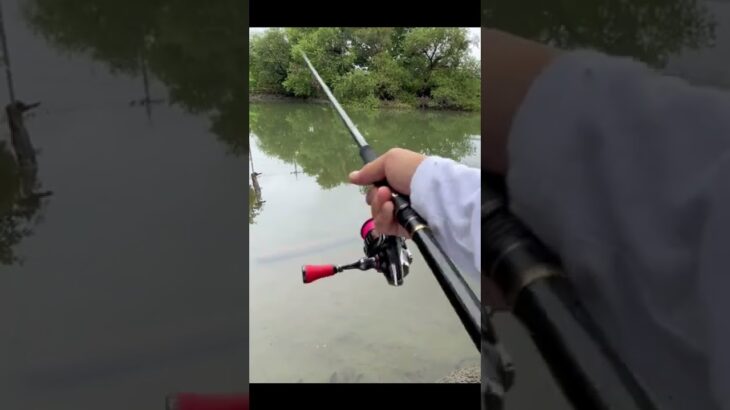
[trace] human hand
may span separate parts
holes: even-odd
[[[394,213],[395,209],[392,200],[392,189],[403,195],[410,195],[411,182],[416,170],[426,156],[415,152],[399,148],[393,148],[373,161],[367,164],[358,171],[352,172],[349,176],[350,182],[357,185],[369,185],[385,179],[390,187],[371,188],[366,197],[366,201],[371,207],[371,211],[375,224],[375,232],[379,234],[409,237],[405,229],[401,227],[395,219]]]

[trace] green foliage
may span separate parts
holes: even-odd
[[[524,37],[568,49],[590,47],[610,54],[634,57],[657,68],[663,68],[671,55],[679,52],[684,48],[698,48],[711,45],[715,34],[715,24],[702,0],[592,0],[584,1],[570,0],[545,2],[540,0],[490,0],[482,3],[483,20],[486,26],[506,31]]]
[[[352,105],[375,107],[381,102],[412,106],[421,105],[460,110],[478,110],[480,71],[461,68],[470,64],[468,30],[456,28],[290,28],[285,30],[275,30],[268,42],[264,36],[254,39],[249,50],[252,62],[250,76],[253,80],[249,88],[254,92],[265,89],[272,93],[307,98],[321,95],[318,85],[300,55],[304,51],[322,78],[338,98]],[[289,46],[289,55],[283,56],[284,42]],[[289,64],[283,79],[281,67]],[[280,87],[271,86],[273,81],[279,81]],[[283,36],[287,40],[279,40]]]
[[[290,29],[289,33],[294,33],[294,38],[299,38],[299,42],[292,47],[289,74],[283,85],[287,90],[300,97],[311,97],[317,95],[317,85],[301,55],[303,51],[315,67],[323,80],[330,86],[353,68],[354,56],[349,50],[347,43],[346,32],[338,28],[324,28],[298,33],[298,29]]]
[[[311,77],[311,74],[302,62],[295,65],[291,65],[288,71],[288,76],[282,84],[287,91],[298,97],[308,97],[316,95],[317,91],[316,84]],[[299,50],[297,46],[292,50]]]
[[[375,79],[369,72],[358,69],[350,72],[341,77],[337,82],[333,90],[334,93],[339,96],[343,104],[353,103],[369,107],[375,107],[379,104],[374,94],[375,86]]]
[[[481,84],[478,78],[473,74],[479,71],[479,64],[475,59],[467,62],[458,68],[450,75],[443,75],[443,71],[436,72],[434,76],[434,83],[436,86],[432,94],[434,100],[439,107],[457,107],[464,110],[478,110],[480,106],[480,93],[477,91]]]
[[[409,74],[405,68],[396,61],[388,51],[384,51],[372,57],[372,62],[370,66],[374,74],[375,88],[374,92],[377,97],[382,100],[392,100],[396,99],[407,100],[408,93],[404,90],[403,86],[409,79]]]
[[[469,44],[465,30],[460,29],[416,28],[406,33],[403,42],[404,53],[410,65],[417,69],[423,75],[428,75],[430,70],[457,67],[467,53]]]
[[[291,47],[286,40],[284,31],[279,29],[271,29],[259,35],[254,36],[249,43],[249,54],[251,57],[249,69],[249,76],[253,85],[248,86],[253,92],[284,93],[285,89],[282,84],[286,77],[290,59]]]
[[[361,66],[369,66],[372,58],[381,53],[389,51],[393,44],[393,28],[358,28],[356,29],[349,29],[349,38],[352,42],[350,47],[355,56],[354,64]]]

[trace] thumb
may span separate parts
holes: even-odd
[[[385,180],[385,156],[380,156],[373,161],[367,164],[358,171],[353,171],[349,176],[350,182],[357,185],[369,185],[381,180]]]

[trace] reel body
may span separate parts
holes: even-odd
[[[374,269],[383,274],[389,284],[393,286],[399,286],[403,284],[404,278],[408,275],[412,257],[410,250],[406,247],[405,239],[397,236],[377,235],[374,230],[374,222],[371,217],[361,226],[360,235],[364,242],[363,249],[365,256],[357,261],[346,265],[306,265],[302,267],[303,283],[308,284],[322,278],[332,276],[342,271],[355,269],[363,271]]]

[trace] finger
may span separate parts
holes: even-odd
[[[398,236],[401,236],[405,238],[411,239],[411,235],[407,232],[407,230],[398,224]]]
[[[382,205],[390,199],[388,192],[383,193],[383,191],[390,191],[385,186],[380,188],[376,189],[371,202],[371,209],[373,218],[376,219],[378,215],[381,211]]]
[[[393,235],[397,234],[397,226],[393,226],[393,218],[394,206],[392,202],[388,201],[383,204],[380,211],[375,219],[375,224],[379,227],[379,231],[380,231],[387,235]]]
[[[359,185],[367,185],[385,179],[385,155],[384,155],[377,158],[373,161],[365,165],[364,167],[357,171],[350,172],[349,178],[351,183]]]
[[[366,195],[366,202],[368,205],[372,205],[372,202],[376,194],[377,190],[377,188],[373,188],[369,189]]]
[[[392,190],[388,187],[379,187],[376,191],[376,195],[381,203],[384,203],[392,200]]]
[[[377,215],[383,212],[382,207],[386,204],[391,202],[392,195],[391,190],[387,187],[381,187],[376,190],[373,200],[372,213],[374,219],[376,219]],[[386,226],[381,226],[381,229],[386,229]]]

